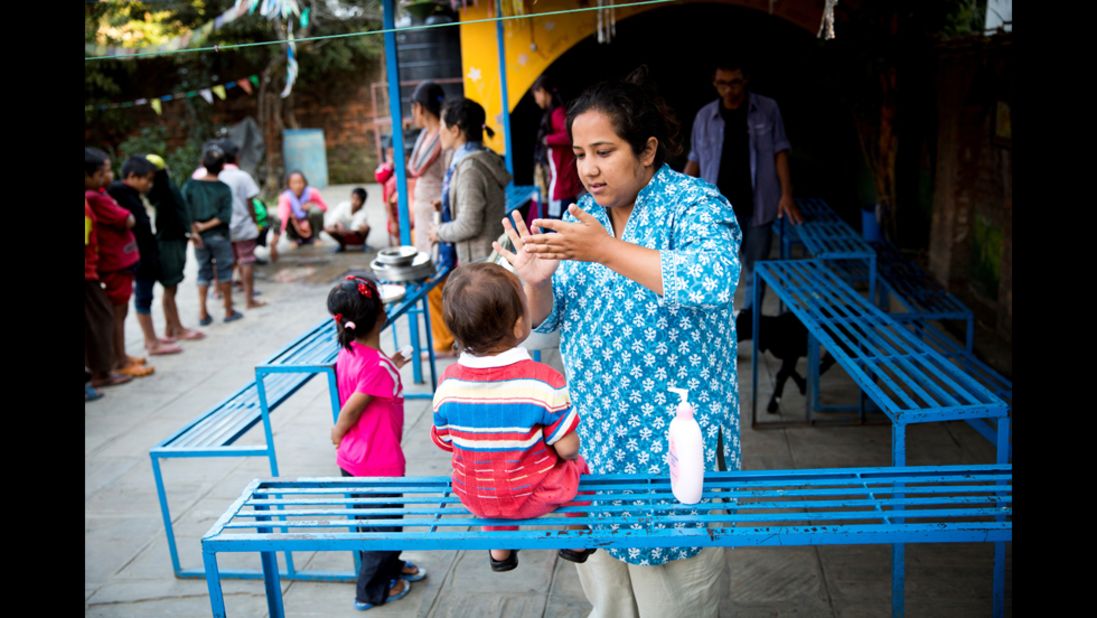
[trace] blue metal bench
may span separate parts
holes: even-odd
[[[891,313],[893,318],[901,321],[918,320],[959,320],[965,323],[966,330],[965,343],[968,351],[973,351],[974,335],[974,313],[958,297],[949,292],[928,273],[915,263],[903,256],[894,245],[886,241],[870,243],[877,253],[881,279],[884,284],[880,289],[879,305],[887,310],[889,296],[893,293],[905,311]]]
[[[804,221],[841,221],[841,219],[823,198],[795,198],[795,203]],[[781,259],[791,259],[792,245],[797,244],[803,244],[798,231],[799,227],[788,222],[787,218],[783,217],[777,220],[774,231],[778,235]]]
[[[755,267],[756,287],[759,279],[765,280],[804,325],[809,332],[807,419],[810,424],[815,410],[828,411],[819,406],[818,366],[820,345],[824,346],[860,388],[889,418],[893,425],[893,466],[905,465],[905,437],[907,424],[941,421],[987,419],[997,422],[996,440],[998,463],[1006,463],[1009,455],[1009,417],[1006,403],[973,378],[859,294],[819,260],[760,261]],[[752,366],[752,424],[757,427],[758,371],[757,331],[760,317],[755,315]],[[864,399],[862,395],[860,410],[862,421],[864,417]]]
[[[907,323],[913,334],[987,388],[1006,403],[1012,416],[1012,381],[1003,376],[977,357],[942,329],[927,321],[912,320]],[[986,419],[971,419],[966,422],[992,444],[996,439],[995,427]]]
[[[279,472],[270,418],[271,413],[317,374],[327,373],[333,423],[340,409],[334,367],[338,351],[333,320],[325,319],[256,368],[256,379],[150,449],[154,477],[174,573],[178,577],[203,577],[203,570],[181,568],[172,520],[161,469],[161,459],[172,458],[252,457],[268,457],[272,476],[278,476]],[[426,295],[449,271],[437,274],[423,283],[408,285],[408,292],[400,303],[385,307],[390,326],[404,314],[425,315],[428,310]],[[259,422],[263,425],[264,445],[236,446],[235,442]],[[436,385],[436,366],[427,328],[427,347],[430,351],[431,393],[406,393],[405,398],[431,399]],[[326,574],[317,575],[295,571],[291,555],[287,554],[287,577],[298,579],[328,579]],[[226,575],[234,577],[258,577],[258,572],[234,572]],[[417,349],[413,364],[421,376]],[[417,330],[414,320],[410,330]]]
[[[647,476],[595,475],[583,477],[579,490],[597,493],[583,496],[592,505],[564,507],[543,518],[508,522],[472,517],[452,494],[448,477],[402,478],[325,478],[254,481],[201,540],[213,616],[226,616],[217,553],[260,552],[270,617],[284,617],[277,551],[438,550],[601,548],[712,546],[728,547],[913,543],[995,543],[993,615],[1003,616],[1005,592],[1005,543],[1012,540],[1012,468],[1008,465],[953,466],[720,472],[707,474],[702,502],[688,506],[675,503],[667,479]],[[892,615],[903,615],[905,570],[901,561],[893,564]],[[479,526],[506,524],[538,526],[537,530],[481,532]],[[358,525],[403,526],[398,533],[358,533]],[[669,524],[705,523],[708,527],[652,526],[657,522]],[[402,494],[403,498],[347,497],[351,495]],[[564,525],[593,525],[590,531],[564,530]],[[371,515],[391,515],[400,519],[367,519]],[[564,519],[567,513],[593,514]]]

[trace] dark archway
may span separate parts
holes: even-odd
[[[682,142],[688,153],[688,137],[697,110],[717,97],[712,86],[712,60],[720,54],[737,54],[751,67],[753,91],[778,100],[792,146],[791,157],[794,188],[798,196],[823,196],[850,221],[854,220],[861,198],[858,189],[871,182],[861,156],[852,122],[839,94],[825,77],[820,41],[794,24],[761,12],[727,4],[686,4],[651,10],[618,22],[617,35],[610,45],[598,44],[593,35],[576,45],[547,69],[560,85],[566,99],[572,99],[587,86],[601,80],[621,77],[640,64],[647,64],[665,99],[675,111],[682,126]],[[532,151],[541,112],[528,92],[511,113],[516,182],[532,184]],[[686,152],[670,162],[675,169],[681,170],[686,160]]]

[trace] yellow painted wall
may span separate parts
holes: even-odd
[[[509,107],[511,112],[536,78],[564,53],[586,37],[596,34],[598,11],[504,21]],[[466,21],[495,17],[495,0],[478,0],[477,5],[460,10],[460,29],[465,96],[478,102],[485,107],[488,125],[497,133],[493,139],[485,139],[485,144],[500,153],[504,152],[502,109],[496,24],[492,22],[470,24]],[[824,3],[820,0],[783,0],[774,4],[774,15],[814,32]],[[540,0],[535,3],[526,2],[527,12],[536,13],[579,8],[578,0]],[[617,23],[639,13],[680,3],[678,2],[616,9]],[[770,0],[722,0],[719,4],[733,4],[760,11],[769,11]],[[513,15],[509,1],[503,1],[503,15]],[[563,80],[567,76],[555,76]]]
[[[577,43],[597,31],[597,11],[581,13],[508,21],[504,23],[509,104],[511,111],[541,73],[554,61]],[[502,154],[504,150],[501,95],[496,24],[491,22],[473,24],[462,23],[460,27],[465,96],[482,104],[487,114],[488,124],[497,133],[494,139],[485,139],[485,144]],[[461,22],[495,16],[494,1],[480,0],[477,5],[460,11]],[[541,0],[531,7],[533,13],[578,8],[577,0]],[[651,7],[617,9],[617,20],[636,14]],[[512,14],[504,2],[503,15]]]

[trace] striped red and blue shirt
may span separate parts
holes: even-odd
[[[544,483],[553,481],[565,462],[550,446],[578,427],[579,417],[570,400],[564,376],[549,366],[532,360],[525,348],[514,348],[498,355],[479,357],[465,354],[445,371],[433,399],[434,423],[430,436],[439,447],[452,452],[453,489],[466,507],[476,515],[486,517],[505,517],[520,510],[534,490]]]

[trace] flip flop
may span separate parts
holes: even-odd
[[[178,335],[177,339],[188,340],[201,340],[207,337],[202,331],[192,330],[186,329],[183,334]]]
[[[127,355],[127,363],[133,365],[142,365],[147,364],[147,358],[135,357]]]
[[[147,352],[151,355],[167,355],[181,353],[184,349],[177,344],[173,343],[171,344],[160,344],[157,348],[150,350],[146,348]]]
[[[119,385],[127,383],[133,380],[133,376],[126,375],[119,373],[112,372],[107,378],[101,379],[94,379],[91,381],[91,385],[96,388],[100,388]]]
[[[387,597],[385,604],[387,604],[401,599],[407,596],[411,588],[411,583],[405,580],[403,590],[399,593]],[[374,604],[367,602],[360,602],[356,600],[355,603],[355,609],[359,611],[365,611],[374,608]],[[390,582],[389,588],[390,590],[395,587],[397,580],[393,578]]]
[[[158,338],[159,344],[172,344],[177,343],[177,339],[170,336],[166,335]]]
[[[205,318],[200,318],[199,322],[198,322],[200,326],[208,326],[212,324],[213,320],[212,316],[207,315]]]
[[[405,569],[410,568],[415,569],[416,573],[401,573],[401,578],[408,582],[417,582],[422,580],[427,577],[427,572],[425,568],[419,567],[410,561],[405,561]]]
[[[117,372],[127,376],[136,377],[146,377],[152,375],[155,371],[154,367],[146,365],[132,364],[117,370]]]
[[[85,401],[88,402],[97,400],[103,397],[105,395],[103,393],[97,390],[89,384],[85,384]]]
[[[224,318],[224,322],[227,323],[235,321],[244,318],[244,314],[240,312],[234,310],[232,314],[229,315]]]

